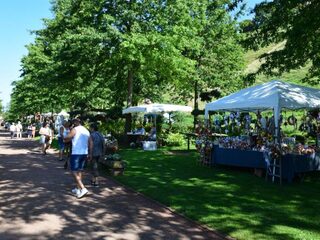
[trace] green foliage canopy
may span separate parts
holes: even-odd
[[[150,98],[155,101],[162,101],[164,93],[175,96],[180,94],[182,101],[187,101],[191,95],[179,93],[189,91],[195,81],[201,82],[201,88],[220,86],[226,91],[238,81],[241,69],[242,50],[238,43],[238,35],[235,22],[230,16],[229,9],[234,7],[239,1],[226,0],[216,1],[203,0],[199,1],[184,0],[172,1],[105,1],[57,0],[52,2],[53,19],[44,19],[45,28],[34,32],[36,36],[35,42],[27,46],[29,52],[22,60],[22,80],[15,82],[10,111],[25,114],[41,111],[58,111],[62,108],[85,111],[97,109],[122,108],[126,101],[130,105],[139,103],[145,98]]]
[[[257,73],[263,72],[269,75],[279,75],[285,72],[305,66],[311,63],[308,75],[303,80],[312,84],[318,84],[320,77],[320,22],[320,2],[317,0],[300,1],[274,0],[272,1],[266,1],[259,4],[254,8],[255,17],[250,24],[246,23],[243,28],[247,35],[247,39],[244,42],[245,46],[255,50],[262,47],[277,43],[283,43],[283,47],[274,51],[269,52],[259,56],[264,61]]]

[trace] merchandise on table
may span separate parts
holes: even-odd
[[[275,145],[272,140],[268,137],[254,136],[238,136],[236,137],[226,137],[220,138],[217,142],[220,148],[235,149],[245,150],[260,151],[270,151]],[[316,145],[304,145],[300,143],[295,143],[295,138],[282,138],[281,148],[282,154],[314,154],[317,150]]]

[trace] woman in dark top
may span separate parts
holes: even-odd
[[[100,158],[104,156],[105,146],[105,142],[104,137],[99,131],[98,133],[98,128],[97,124],[93,123],[92,122],[89,129],[91,134],[90,135],[93,144],[89,150],[89,154],[91,162],[92,172],[92,177],[91,184],[94,186],[98,187],[99,185],[98,178],[99,174],[98,169],[98,163]]]

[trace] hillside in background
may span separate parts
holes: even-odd
[[[275,79],[277,79],[296,84],[301,85],[307,86],[320,89],[320,83],[316,85],[312,85],[305,83],[302,82],[302,80],[306,75],[310,66],[311,65],[306,65],[308,66],[302,67],[299,69],[293,70],[287,73],[285,73],[280,76],[269,76],[262,74],[258,75],[254,84],[255,85],[261,84],[269,81]],[[284,43],[280,43],[282,44],[272,45],[267,47],[259,50],[257,51],[248,51],[245,55],[245,67],[246,65],[245,73],[252,73],[256,72],[262,63],[259,58],[260,55],[264,53],[270,52],[281,49],[284,45]],[[199,109],[203,109],[206,103],[206,102],[199,101]],[[188,103],[188,105],[193,107],[193,100]]]
[[[307,86],[318,88],[320,88],[320,83],[312,86],[306,83],[303,83],[302,80],[306,75],[310,66],[306,65],[305,67],[301,67],[300,69],[293,70],[287,73],[285,73],[280,76],[267,76],[262,74],[257,76],[255,84],[259,84],[270,81],[272,79],[279,79],[284,81]],[[251,73],[256,72],[262,63],[259,58],[261,54],[270,52],[281,49],[284,45],[284,43],[280,43],[280,44],[268,46],[268,47],[261,49],[257,51],[248,51],[245,55],[246,69],[246,73]]]

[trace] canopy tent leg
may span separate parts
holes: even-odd
[[[276,144],[280,144],[281,142],[280,125],[280,111],[281,111],[280,107],[277,107],[273,109],[275,129],[275,142]]]

